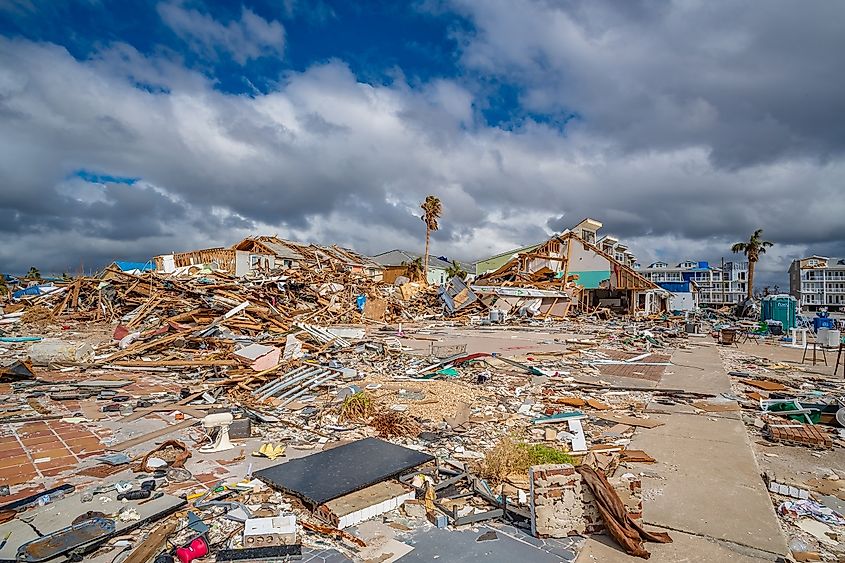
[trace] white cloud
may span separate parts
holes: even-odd
[[[726,246],[761,226],[778,245],[766,262],[784,270],[788,256],[820,248],[833,255],[845,237],[841,185],[845,164],[842,160],[783,159],[732,171],[713,166],[706,145],[626,152],[611,138],[582,123],[565,132],[531,121],[512,131],[489,126],[472,111],[473,101],[462,84],[442,79],[415,88],[403,82],[378,86],[358,81],[346,65],[337,60],[291,75],[272,91],[252,97],[223,94],[201,75],[165,59],[144,57],[126,45],[113,45],[90,60],[81,62],[59,47],[0,38],[0,138],[7,149],[0,153],[0,229],[5,242],[0,249],[0,270],[25,270],[32,262],[46,271],[122,258],[143,259],[160,252],[232,243],[249,234],[272,233],[313,241],[338,242],[372,254],[393,247],[422,249],[424,233],[418,214],[419,201],[432,192],[444,200],[443,228],[433,238],[433,252],[466,260],[541,239],[554,229],[549,220],[563,215],[563,226],[590,215],[604,221],[607,230],[628,240],[641,258],[662,250],[675,258],[716,259],[727,252]],[[99,187],[83,198],[79,180],[67,180],[77,170],[142,179],[136,186]],[[139,82],[167,86],[162,90],[138,87]]]
[[[462,60],[469,69],[516,84],[521,90],[521,103],[535,112],[577,112],[593,133],[611,137],[621,150],[632,152],[705,146],[716,165],[732,169],[759,163],[804,156],[821,159],[840,157],[845,151],[845,134],[841,125],[830,124],[830,116],[845,114],[845,77],[835,54],[845,49],[845,36],[841,26],[845,13],[845,4],[833,2],[794,3],[782,0],[759,3],[684,0],[673,2],[654,2],[599,0],[447,0],[448,4],[467,16],[475,26],[462,37]]]
[[[241,18],[225,24],[198,10],[186,8],[180,0],[158,3],[157,10],[163,21],[194,50],[207,57],[216,58],[219,52],[226,52],[237,62],[242,65],[253,59],[265,56],[280,56],[284,53],[285,33],[282,24],[276,20],[268,21],[246,7],[242,7]]]

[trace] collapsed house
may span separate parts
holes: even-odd
[[[362,274],[377,281],[382,277],[383,267],[372,260],[352,250],[335,245],[325,246],[290,241],[273,236],[247,237],[231,247],[220,247],[160,255],[153,258],[156,271],[170,273],[182,271],[191,276],[201,269],[219,270],[238,277],[243,277],[256,274],[265,274],[281,270],[304,268],[320,270],[326,269]]]
[[[596,246],[596,233],[602,224],[592,219],[585,219],[573,229],[554,236],[541,245],[516,254],[499,268],[480,276],[469,286],[453,279],[440,293],[448,312],[455,313],[476,304],[507,314],[536,317],[566,317],[573,308],[582,313],[591,313],[601,309],[607,309],[622,314],[655,314],[668,310],[671,293],[637,273],[632,267]]]

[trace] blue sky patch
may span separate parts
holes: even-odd
[[[120,184],[133,185],[141,178],[125,177],[94,172],[82,169],[76,171],[71,175],[82,179],[90,183],[105,184],[116,183]]]

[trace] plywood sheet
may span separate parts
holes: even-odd
[[[601,419],[637,427],[652,428],[663,425],[664,423],[660,421],[651,419],[645,419],[633,417],[616,413],[604,412],[600,412],[595,414],[596,417]]]
[[[766,380],[760,380],[742,379],[741,382],[747,385],[760,389],[768,391],[784,391],[789,389],[784,385],[779,383]]]

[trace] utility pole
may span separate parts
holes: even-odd
[[[723,306],[726,300],[725,291],[725,261],[723,256],[721,259],[721,278],[722,276],[721,284],[722,294],[721,299]]]

